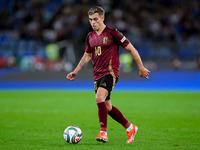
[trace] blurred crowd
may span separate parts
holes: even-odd
[[[116,28],[127,36],[139,52],[146,65],[152,70],[163,69],[188,69],[195,70],[200,69],[200,1],[198,0],[136,0],[125,0],[121,1],[109,0],[8,0],[0,0],[0,68],[19,68],[23,70],[44,70],[49,69],[58,71],[63,70],[70,71],[81,56],[84,50],[84,44],[87,33],[92,30],[89,24],[87,12],[92,6],[98,5],[104,8],[106,12],[106,25],[112,28]],[[119,53],[122,55],[126,53],[122,48]],[[122,66],[126,66],[123,62],[122,59]],[[132,67],[135,64],[127,65]]]

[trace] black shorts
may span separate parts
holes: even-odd
[[[108,75],[106,75],[101,78],[98,80],[94,81],[94,85],[95,91],[96,94],[99,87],[105,88],[108,92],[108,97],[107,95],[106,100],[110,100],[110,97],[112,89],[114,88],[118,80],[118,79],[117,77],[110,74]]]

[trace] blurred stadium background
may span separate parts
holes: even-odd
[[[92,30],[88,21],[87,11],[93,6],[98,5],[102,6],[106,12],[106,18],[105,22],[109,27],[116,28],[125,34],[139,52],[146,67],[151,70],[150,80],[148,81],[148,85],[141,85],[142,88],[147,86],[150,90],[153,86],[159,88],[163,87],[168,88],[172,85],[175,88],[187,88],[200,90],[200,0],[194,0],[125,0],[121,1],[109,0],[0,0],[0,84],[0,88],[4,89],[9,86],[14,88],[16,84],[21,86],[22,82],[14,84],[16,81],[29,80],[65,80],[65,76],[69,72],[76,66],[84,51],[85,36]],[[138,68],[130,56],[124,49],[120,48],[120,55],[121,67],[120,69],[121,79],[131,79],[136,81],[140,81],[138,74]],[[92,79],[92,68],[91,63],[76,77],[78,79]],[[28,83],[23,86],[25,87],[32,84]],[[64,87],[67,85],[61,85],[60,87]],[[144,83],[138,82],[137,85]]]

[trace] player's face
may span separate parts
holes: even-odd
[[[96,13],[92,15],[89,15],[89,21],[93,29],[93,30],[97,31],[101,29],[101,28],[104,23],[103,24],[104,18],[104,16],[100,16],[98,15],[100,14]]]

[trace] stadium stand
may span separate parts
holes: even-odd
[[[152,0],[148,1],[144,0],[125,0],[121,1],[107,0],[8,0],[0,0],[0,68],[18,68],[21,70],[54,70],[58,71],[63,70],[70,71],[74,63],[77,63],[83,52],[85,37],[90,30],[92,30],[88,22],[87,10],[92,6],[97,5],[102,6],[106,11],[106,24],[113,28],[117,28],[127,36],[138,50],[146,65],[152,70],[170,69],[193,70],[200,70],[200,2],[197,0],[190,1],[184,0]],[[53,61],[47,57],[46,49],[48,45],[53,43],[59,46],[59,57]],[[120,49],[120,55],[126,52],[122,49]],[[69,54],[74,56],[73,60],[70,60]],[[61,46],[58,45],[63,42],[65,44]]]

